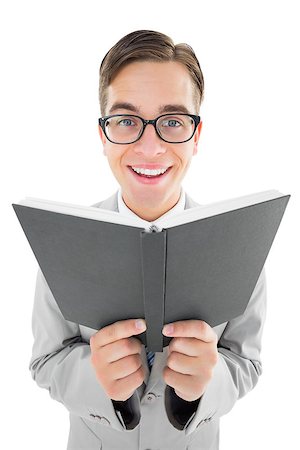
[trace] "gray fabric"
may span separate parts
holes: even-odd
[[[32,324],[34,340],[30,369],[33,377],[39,386],[48,390],[51,397],[65,405],[70,415],[70,428],[68,450],[120,449],[143,450],[148,449],[171,450],[217,450],[219,446],[219,418],[231,410],[237,400],[242,397],[255,386],[262,371],[260,358],[261,340],[266,309],[266,292],[265,269],[263,269],[244,314],[229,322],[224,323],[214,328],[218,336],[219,359],[213,373],[213,377],[200,401],[197,409],[183,430],[177,429],[170,421],[173,412],[165,409],[169,402],[165,402],[165,395],[170,396],[170,389],[166,389],[162,374],[168,355],[167,346],[162,353],[156,353],[151,373],[148,367],[146,354],[144,346],[141,354],[146,373],[145,382],[137,389],[132,398],[131,406],[134,410],[134,428],[130,429],[125,424],[121,414],[117,411],[97,380],[90,359],[89,340],[94,330],[65,320],[62,315],[40,270],[37,275]],[[94,205],[117,211],[117,192],[107,199]],[[187,195],[185,209],[199,205]]]

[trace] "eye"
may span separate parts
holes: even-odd
[[[119,126],[123,126],[126,127],[135,126],[136,124],[136,122],[131,118],[129,118],[125,117],[127,118],[122,118],[117,121],[117,125]]]
[[[177,119],[173,118],[166,118],[161,122],[161,126],[164,127],[179,127],[183,124]]]

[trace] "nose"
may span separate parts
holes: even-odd
[[[154,156],[158,154],[164,153],[166,150],[166,144],[157,134],[155,128],[152,124],[148,124],[145,128],[144,132],[142,136],[138,141],[134,143],[134,149],[136,153],[143,153],[148,156]]]

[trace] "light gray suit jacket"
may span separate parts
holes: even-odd
[[[32,321],[34,340],[30,369],[34,379],[40,387],[48,389],[51,397],[65,405],[69,412],[70,426],[67,450],[193,450],[217,450],[219,446],[219,418],[230,411],[237,400],[242,397],[255,386],[262,371],[260,357],[261,341],[266,309],[266,293],[265,270],[263,269],[244,314],[214,328],[219,338],[218,344],[219,358],[214,370],[212,378],[195,411],[183,426],[180,420],[181,410],[176,411],[177,405],[173,406],[170,388],[163,381],[162,373],[168,355],[166,346],[162,353],[156,353],[152,369],[149,373],[146,354],[144,345],[141,355],[147,374],[144,382],[135,392],[126,404],[126,408],[131,418],[128,424],[123,414],[106,394],[97,379],[90,361],[90,351],[89,340],[95,330],[65,320],[60,311],[41,271],[38,270]],[[117,192],[107,199],[94,205],[106,209],[118,211]],[[186,209],[199,205],[186,194]]]

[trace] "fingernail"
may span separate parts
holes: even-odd
[[[169,325],[165,325],[163,329],[163,333],[166,334],[172,334],[174,330],[174,325],[172,324],[167,324]]]
[[[140,319],[136,320],[135,324],[137,329],[140,330],[145,330],[146,328],[146,324],[144,320]]]

